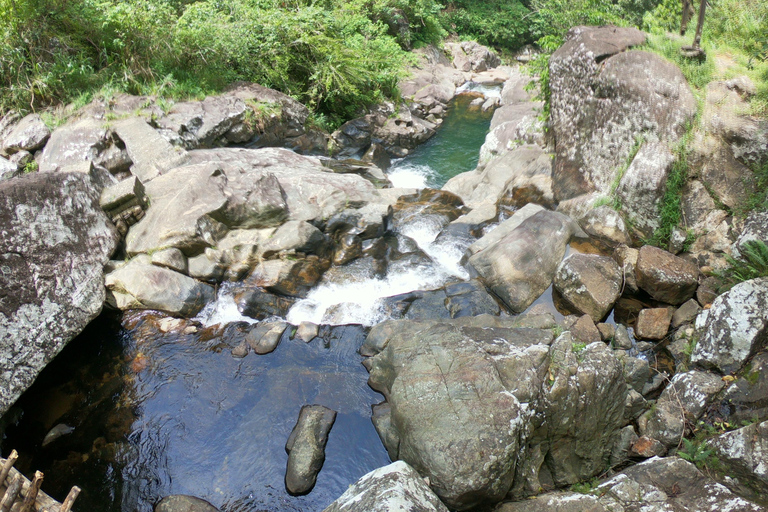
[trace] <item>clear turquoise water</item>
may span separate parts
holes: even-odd
[[[449,114],[438,129],[436,135],[415,150],[405,158],[395,163],[388,173],[393,176],[406,175],[413,179],[422,177],[426,186],[439,189],[452,177],[463,172],[471,171],[476,167],[479,155],[479,149],[482,145],[488,132],[493,112],[482,112],[477,108],[469,109],[469,104],[475,97],[468,95],[461,95],[451,101]]]

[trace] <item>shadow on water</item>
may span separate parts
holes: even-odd
[[[363,474],[390,462],[370,420],[370,405],[383,399],[367,386],[367,375],[357,351],[367,332],[360,326],[322,327],[321,336],[310,343],[290,339],[288,328],[275,352],[264,356],[250,355],[243,359],[232,358],[230,350],[245,334],[233,324],[222,335],[209,340],[204,331],[190,334],[161,333],[150,315],[145,315],[133,330],[124,330],[115,320],[102,316],[62,352],[17,404],[22,417],[9,427],[2,445],[4,454],[14,446],[25,456],[18,466],[26,473],[38,468],[46,473],[44,489],[61,500],[73,483],[85,488],[78,502],[78,510],[149,512],[158,500],[168,494],[189,494],[202,497],[227,512],[264,510],[321,511]],[[291,497],[283,487],[287,456],[283,448],[303,404],[322,404],[339,412],[328,441],[325,464],[312,491],[307,496]],[[43,447],[39,444],[50,428],[63,422],[75,430]]]

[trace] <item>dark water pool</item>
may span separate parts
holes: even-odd
[[[229,351],[244,335],[233,326],[223,333],[163,334],[146,314],[129,332],[112,319],[103,317],[92,324],[51,364],[7,416],[12,421],[1,444],[4,455],[14,447],[23,454],[18,467],[27,473],[37,468],[47,473],[43,489],[61,500],[73,483],[84,488],[76,507],[80,511],[148,512],[165,494],[194,494],[229,512],[262,510],[321,511],[364,473],[391,462],[370,421],[370,405],[383,399],[367,386],[367,374],[356,351],[366,336],[361,326],[322,327],[321,336],[310,343],[290,339],[290,328],[284,335],[275,353],[234,360]],[[313,490],[307,496],[293,497],[286,493],[283,480],[287,457],[283,447],[303,405],[317,403],[339,412],[326,448],[326,461]],[[76,430],[42,448],[41,441],[50,428],[62,422]]]

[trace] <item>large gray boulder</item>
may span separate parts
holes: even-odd
[[[122,310],[137,309],[150,309],[163,311],[175,315],[190,317],[198,313],[214,296],[213,287],[199,282],[189,277],[169,269],[153,265],[149,256],[141,255],[106,276],[105,283],[113,297],[115,306]]]
[[[717,297],[708,311],[698,342],[691,356],[691,362],[704,367],[714,369],[724,374],[728,374],[740,369],[749,358],[766,345],[766,336],[768,332],[768,319],[765,314],[768,309],[768,278],[759,278],[737,284],[727,292]]]
[[[514,312],[522,312],[540,296],[551,284],[558,266],[565,254],[566,248],[573,235],[581,231],[574,221],[562,214],[548,211],[541,211],[527,219],[502,239],[470,257],[468,263],[482,278],[490,289],[503,300],[507,307]]]
[[[517,327],[516,320],[485,316],[437,321],[390,321],[374,326],[360,352],[376,355],[365,363],[370,369],[369,385],[383,393],[388,401],[374,408],[374,423],[391,457],[404,460],[429,479],[430,486],[450,508],[461,510],[500,500],[510,489],[521,495],[537,491],[543,482],[553,481],[563,486],[601,471],[610,456],[613,432],[622,426],[626,388],[620,363],[603,343],[593,343],[576,355],[573,351],[573,340],[567,332],[554,342],[552,330]]]
[[[720,512],[724,511],[757,512],[764,508],[734,494],[699,471],[693,464],[676,457],[660,458],[656,457],[629,468],[596,487],[593,492],[586,494],[571,492],[557,492],[544,494],[534,499],[510,503],[504,503],[495,508],[493,512],[537,512],[546,511],[569,512],[600,512],[623,511],[627,512],[674,511]]]
[[[40,172],[50,172],[59,170],[67,166],[80,163],[86,160],[94,161],[105,151],[110,144],[110,135],[103,121],[85,118],[56,128],[51,135],[38,160]]]
[[[100,313],[105,297],[102,268],[117,246],[117,234],[99,206],[99,192],[86,175],[64,173],[55,175],[39,173],[0,183],[0,224],[2,228],[0,239],[0,380],[0,416],[11,405],[61,349]]]
[[[397,461],[389,465],[375,470],[365,475],[352,485],[335,501],[322,512],[391,512],[395,511],[410,512],[448,512],[448,510],[415,470],[403,461]]]
[[[571,306],[581,313],[589,315],[594,322],[599,322],[606,316],[621,293],[623,280],[620,268],[612,258],[598,255],[573,253],[563,260],[558,267],[554,280],[555,288]]]
[[[696,101],[681,71],[673,64],[659,56],[646,52],[625,50],[645,43],[645,35],[635,28],[601,27],[574,27],[568,33],[565,43],[550,57],[551,124],[555,140],[556,159],[553,173],[554,187],[558,200],[568,199],[595,190],[608,193],[617,171],[624,166],[636,143],[636,137],[642,133],[647,140],[675,141],[684,133],[686,124],[696,114]]]
[[[156,120],[158,127],[177,145],[182,145],[190,149],[201,147],[212,147],[234,126],[244,121],[248,108],[243,100],[228,94],[217,96],[207,97],[202,101],[181,102],[172,106],[169,112],[164,116]]]

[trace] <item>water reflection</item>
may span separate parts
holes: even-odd
[[[184,334],[159,332],[155,316],[144,314],[130,330],[107,336],[89,329],[52,364],[38,384],[19,403],[24,415],[2,445],[6,452],[13,444],[28,456],[23,465],[45,471],[47,492],[62,497],[73,483],[86,489],[78,502],[80,510],[147,512],[164,495],[180,493],[200,496],[225,510],[322,510],[360,476],[390,462],[371,423],[370,405],[382,399],[366,385],[367,374],[356,351],[366,335],[362,326],[321,327],[320,336],[308,344],[290,339],[291,329],[286,331],[275,353],[235,360],[228,351],[244,337],[245,330],[232,325],[216,338],[204,330]],[[287,456],[283,447],[303,404],[322,404],[339,412],[328,441],[325,465],[312,492],[299,498],[288,495],[283,482]],[[48,429],[63,420],[75,427],[73,433],[56,440],[44,449],[28,444],[31,437],[39,444]],[[54,393],[74,397],[64,413],[50,414],[40,408],[41,398]],[[93,350],[108,357],[89,363]],[[65,382],[64,375],[77,376],[76,382]]]

